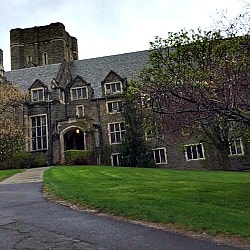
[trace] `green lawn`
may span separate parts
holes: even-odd
[[[92,166],[84,167],[73,167],[58,167],[47,170],[44,175],[45,187],[57,196],[88,207],[110,212],[114,214],[124,216],[129,218],[161,223],[161,224],[172,223],[180,227],[197,231],[204,230],[212,234],[223,233],[228,233],[238,235],[250,239],[250,173],[221,172],[201,171],[186,171],[155,169],[111,167],[96,167]]]
[[[0,170],[0,181],[1,181],[17,173],[23,172],[23,170],[21,169],[17,169],[13,170]]]

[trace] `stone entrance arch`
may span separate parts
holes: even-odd
[[[86,135],[82,128],[76,126],[72,126],[63,130],[60,134],[61,153],[61,157],[63,162],[64,162],[64,151],[67,150],[86,150]]]
[[[78,129],[73,129],[64,134],[64,150],[84,150],[84,135],[83,131],[77,128]]]

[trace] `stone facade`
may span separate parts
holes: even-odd
[[[0,50],[0,83],[3,83],[4,79],[4,74],[3,59],[3,52],[1,48]]]
[[[10,38],[11,60],[11,68],[12,70],[24,68],[29,67],[45,65],[50,64],[61,63],[64,59],[67,61],[78,60],[78,54],[77,39],[71,36],[66,32],[63,24],[59,23],[52,23],[51,25],[37,27],[22,29],[19,28],[10,30]]]
[[[146,63],[149,55],[149,51],[143,51],[83,60],[68,61],[65,57],[66,52],[62,49],[61,62],[57,55],[52,53],[58,59],[49,60],[48,65],[36,67],[28,67],[20,62],[27,56],[28,52],[24,56],[22,51],[19,57],[12,39],[12,57],[16,58],[13,64],[23,69],[13,70],[5,73],[7,80],[16,83],[25,91],[29,92],[30,97],[26,104],[24,115],[27,126],[27,150],[35,153],[42,152],[46,154],[50,165],[63,163],[65,150],[75,149],[90,150],[94,156],[93,164],[104,164],[119,165],[119,147],[121,138],[125,131],[124,121],[121,110],[122,104],[122,95],[128,80],[136,78]],[[204,141],[184,134],[179,135],[180,140],[176,142],[166,134],[156,135],[149,139],[152,146],[152,154],[159,167],[190,169],[206,169],[212,166],[220,166],[218,152]],[[250,149],[248,141],[239,140],[231,150],[232,154],[231,159],[236,168],[250,168]],[[61,35],[66,35],[63,24],[52,24],[44,27],[32,28],[29,32],[41,29],[55,30],[48,37],[55,37],[59,29]],[[50,59],[50,50],[46,50],[48,54]],[[14,33],[16,34],[20,31],[16,29]],[[31,39],[28,44],[33,44]],[[63,43],[68,39],[63,39]]]

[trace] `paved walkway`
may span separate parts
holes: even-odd
[[[54,249],[63,250],[74,249],[107,250],[111,249],[118,250],[136,249],[163,250],[167,249],[176,250],[235,250],[240,248],[227,246],[222,244],[210,242],[205,240],[192,238],[179,234],[173,233],[158,229],[139,225],[88,212],[72,210],[72,209],[44,198],[42,191],[43,186],[42,179],[43,171],[48,168],[27,169],[24,173],[18,174],[3,181],[0,186],[0,249],[8,250],[15,249]]]
[[[28,169],[21,173],[19,173],[10,177],[6,179],[1,182],[0,183],[1,184],[10,184],[27,183],[38,182],[42,182],[42,178],[43,174],[44,171],[50,167],[41,167],[43,168],[38,168]]]

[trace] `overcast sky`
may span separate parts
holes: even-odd
[[[4,65],[5,71],[10,70],[10,60],[9,31],[14,28],[27,28],[35,26],[47,25],[53,22],[62,22],[71,36],[75,36],[78,40],[78,45],[79,59],[82,59],[149,49],[149,42],[154,40],[155,35],[165,38],[168,32],[172,31],[176,32],[183,28],[189,29],[198,27],[205,28],[212,25],[218,10],[227,10],[228,16],[232,17],[241,12],[243,5],[242,0],[134,0],[0,0],[0,47],[4,52]]]

